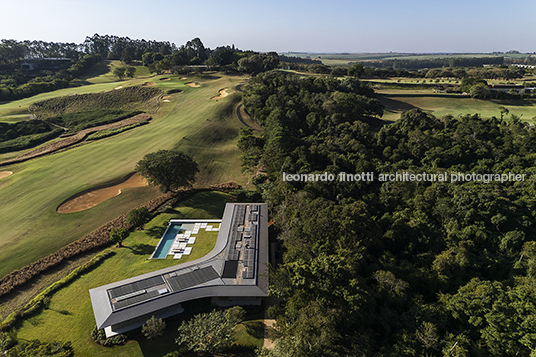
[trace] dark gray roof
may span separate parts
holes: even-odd
[[[268,293],[267,269],[268,259],[268,213],[266,204],[235,204],[227,203],[214,249],[204,257],[196,260],[92,289],[89,291],[98,328],[102,328],[120,323],[189,300],[207,297],[265,297]],[[248,232],[243,229],[239,232],[238,227],[247,228]]]

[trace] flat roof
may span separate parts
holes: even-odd
[[[267,267],[268,261],[268,213],[266,204],[249,204],[227,203],[221,223],[215,247],[203,258],[109,284],[89,290],[98,329],[124,322],[189,300],[206,297],[264,297],[268,295]],[[208,220],[188,220],[188,221],[204,222]],[[176,223],[181,220],[171,220]]]

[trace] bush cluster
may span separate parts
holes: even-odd
[[[127,342],[127,338],[125,335],[121,334],[108,338],[107,339],[103,329],[99,329],[98,330],[96,326],[95,327],[91,333],[91,335],[94,341],[99,344],[106,347],[111,347],[115,345],[122,345]]]

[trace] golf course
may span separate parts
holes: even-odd
[[[102,139],[81,142],[52,154],[25,161],[0,167],[0,210],[3,232],[0,238],[0,277],[5,275],[53,252],[99,227],[110,220],[161,194],[156,187],[148,186],[130,187],[122,189],[120,194],[91,208],[73,213],[58,213],[58,207],[69,198],[89,189],[112,185],[121,181],[134,170],[136,164],[145,154],[162,149],[178,149],[192,156],[199,166],[196,187],[203,187],[229,181],[245,184],[248,180],[240,172],[239,153],[236,144],[239,128],[243,126],[236,117],[235,108],[240,101],[241,94],[233,88],[245,80],[241,76],[227,76],[219,74],[188,77],[182,80],[177,76],[138,76],[126,81],[119,81],[107,73],[96,72],[94,77],[86,78],[75,86],[0,105],[0,117],[10,122],[29,119],[28,108],[35,103],[60,97],[75,98],[82,94],[99,93],[105,97],[107,93],[116,94],[128,87],[142,87],[148,83],[155,83],[150,87],[160,89],[167,99],[152,98],[149,124],[136,127]],[[0,163],[9,160],[29,152],[33,149],[0,154]],[[222,88],[228,88],[228,95],[213,99]],[[186,84],[192,82],[196,83],[196,88]]]

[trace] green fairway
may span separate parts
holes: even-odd
[[[195,218],[218,219],[222,217],[224,208],[229,196],[220,192],[202,192],[182,202],[165,213],[159,215],[146,225],[144,230],[132,233],[124,242],[124,248],[109,248],[116,253],[96,268],[84,274],[75,281],[57,292],[51,299],[50,308],[24,321],[17,329],[18,339],[39,339],[43,341],[72,341],[76,356],[159,356],[178,348],[174,343],[176,328],[169,327],[165,336],[153,341],[149,341],[142,337],[132,341],[123,346],[108,348],[97,345],[91,338],[91,331],[95,324],[89,293],[89,289],[152,271],[186,262],[206,255],[214,246],[218,232],[204,232],[198,235],[190,256],[183,256],[182,260],[164,259],[148,260],[164,230],[171,218]]]
[[[183,92],[170,94],[169,102],[161,102],[160,108],[148,125],[141,126],[104,139],[93,141],[68,150],[22,163],[1,167],[0,171],[13,171],[14,174],[0,181],[0,226],[4,229],[0,241],[0,277],[55,251],[139,204],[160,195],[155,187],[128,188],[124,190],[120,195],[86,211],[69,214],[59,214],[55,210],[61,202],[80,191],[105,184],[123,177],[134,170],[135,165],[145,154],[162,149],[178,148],[193,156],[198,163],[200,170],[197,183],[198,187],[229,181],[245,184],[247,179],[240,171],[239,151],[236,145],[238,130],[242,125],[238,120],[234,111],[235,106],[240,100],[240,94],[233,89],[242,79],[238,77],[218,75],[199,77],[190,77],[186,80],[179,80],[177,76],[162,75],[151,78],[157,88],[164,90],[177,89]],[[9,103],[0,106],[0,115],[22,114],[31,103],[61,95],[96,92],[112,89],[119,86],[141,85],[148,80],[139,78],[129,81],[98,84],[64,89]],[[218,100],[209,100],[223,88],[228,88],[230,95]],[[0,155],[0,162],[21,154],[27,151]],[[200,84],[200,88],[191,88],[183,84],[192,81]],[[168,81],[160,81],[159,78],[172,78]]]
[[[478,113],[484,120],[493,116],[500,117],[500,107],[504,107],[508,109],[510,114],[521,116],[521,120],[533,124],[536,113],[536,101],[532,100],[514,101],[479,100],[457,94],[435,94],[428,90],[413,91],[403,90],[380,90],[378,91],[380,101],[385,105],[385,109],[383,119],[393,121],[399,118],[402,111],[415,108],[419,108],[438,117],[449,114],[455,116],[470,114],[471,115]],[[510,118],[507,115],[505,119]]]

